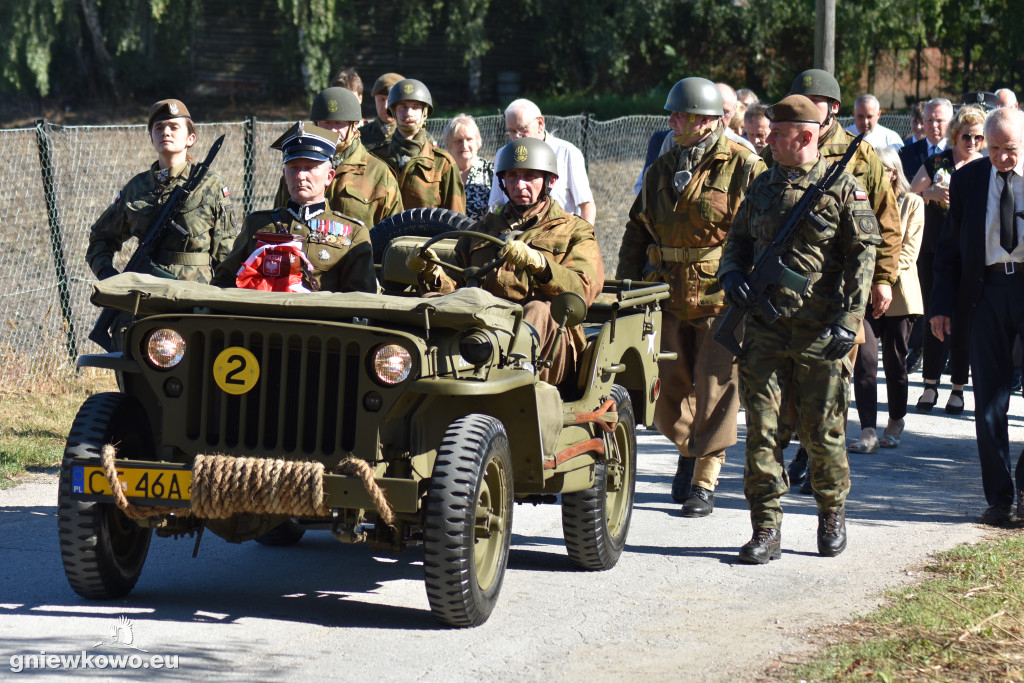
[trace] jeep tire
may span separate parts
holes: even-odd
[[[592,571],[609,569],[616,564],[625,545],[631,519],[636,479],[636,457],[635,416],[628,392],[621,385],[613,385],[611,396],[616,403],[618,418],[614,431],[605,436],[605,461],[595,464],[595,481],[591,489],[562,495],[562,519],[563,533],[570,561],[579,568]]]
[[[446,232],[469,229],[477,222],[463,214],[452,210],[436,207],[422,207],[404,210],[377,223],[370,231],[374,264],[380,264],[387,247],[393,239],[402,236],[432,237]]]
[[[94,459],[99,464],[102,447],[112,443],[118,448],[118,457],[133,460],[155,460],[148,418],[135,398],[117,393],[101,393],[89,397],[78,411],[69,434],[59,477],[58,502],[58,535],[65,574],[72,589],[81,596],[93,599],[113,599],[125,596],[132,590],[139,578],[148,553],[152,532],[127,517],[112,503],[83,502],[72,498],[72,458],[85,456]]]
[[[434,616],[443,624],[458,627],[477,626],[487,620],[498,598],[509,553],[513,506],[513,470],[507,434],[502,423],[491,416],[472,414],[452,422],[443,437],[433,469],[426,501],[424,533],[424,573],[428,599]]]

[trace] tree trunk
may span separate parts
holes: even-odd
[[[110,89],[117,103],[123,100],[112,58],[106,49],[95,0],[80,0],[85,23],[92,39],[94,53],[100,72]]]

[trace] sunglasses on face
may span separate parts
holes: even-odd
[[[972,135],[965,133],[960,135],[960,139],[965,142],[971,142],[973,138],[973,141],[976,145],[984,140],[984,135]]]

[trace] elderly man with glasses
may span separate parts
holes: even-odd
[[[558,177],[549,194],[569,213],[577,215],[593,225],[596,218],[596,210],[582,153],[576,146],[546,131],[544,118],[536,104],[527,99],[516,99],[505,109],[506,129],[512,141],[527,137],[543,140],[554,151],[557,162]],[[496,174],[492,186],[488,204],[493,208],[505,203],[507,198],[500,188]],[[502,154],[500,149],[496,158]]]

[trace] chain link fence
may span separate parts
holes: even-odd
[[[59,380],[73,374],[77,355],[100,351],[87,337],[99,311],[88,301],[94,278],[84,259],[90,226],[113,200],[120,188],[134,175],[148,168],[155,158],[144,125],[63,127],[41,122],[33,128],[0,130],[0,163],[6,188],[0,204],[0,262],[4,270],[4,285],[0,293],[0,376],[6,389],[28,388],[42,380]],[[614,273],[621,233],[634,197],[632,186],[639,173],[650,135],[667,127],[665,116],[630,116],[604,122],[584,115],[567,117],[546,117],[548,130],[578,146],[584,154],[597,210],[596,230],[609,277]],[[269,147],[293,122],[264,122],[251,118],[241,122],[199,124],[193,155],[201,160],[214,140],[223,133],[227,137],[213,167],[231,190],[238,226],[248,212],[270,208],[280,180],[280,154]],[[503,117],[496,115],[476,118],[484,142],[479,154],[490,159],[507,140]],[[910,130],[907,117],[889,116],[883,123],[905,136]],[[114,265],[121,268],[136,248],[134,239],[122,249]],[[446,120],[429,120],[428,131],[440,141]]]

